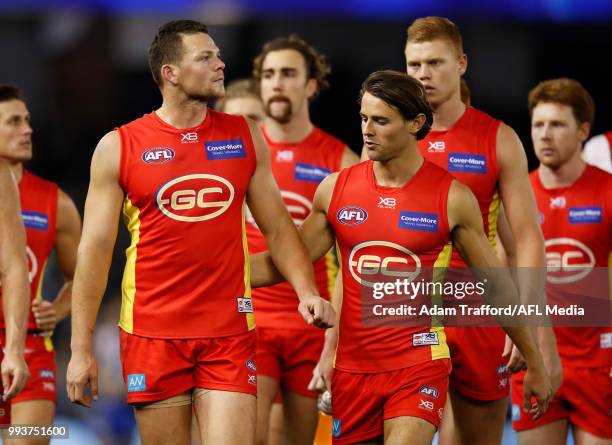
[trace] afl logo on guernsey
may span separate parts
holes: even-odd
[[[595,258],[593,252],[583,243],[571,238],[555,238],[545,241],[546,251],[547,275],[547,281],[551,283],[561,284],[575,282],[585,277],[592,271],[595,266]]]
[[[341,209],[337,212],[337,218],[340,223],[351,226],[360,224],[367,220],[368,216],[367,212],[363,209],[359,207],[353,206],[349,206]]]
[[[232,184],[224,178],[210,174],[190,174],[173,179],[163,185],[156,193],[156,200],[158,207],[163,214],[172,219],[184,222],[198,222],[212,219],[222,214],[231,206],[235,193]]]
[[[151,164],[162,164],[167,162],[173,159],[175,155],[174,149],[167,147],[155,147],[157,148],[152,148],[143,152],[141,159],[146,163]]]
[[[398,244],[386,241],[367,241],[357,245],[352,249],[348,259],[349,270],[354,279],[359,283],[364,286],[372,287],[375,281],[380,281],[386,277],[395,277],[412,281],[419,275],[421,268],[421,262],[418,256],[409,250]]]

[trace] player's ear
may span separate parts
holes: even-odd
[[[420,113],[414,118],[408,122],[409,127],[409,131],[413,134],[416,135],[424,125],[426,121],[426,116],[422,113]]]
[[[315,96],[318,88],[318,85],[316,79],[312,78],[311,78],[307,80],[306,87],[306,94],[308,99],[310,99]]]
[[[578,127],[579,137],[580,142],[583,143],[588,139],[590,132],[591,126],[589,122],[585,122],[581,123],[578,123]]]
[[[178,73],[179,69],[176,65],[170,64],[164,64],[161,68],[162,77],[164,81],[172,85],[178,85]]]
[[[464,75],[467,69],[468,62],[468,58],[466,54],[464,53],[459,56],[458,62],[459,64],[459,72],[460,76]]]

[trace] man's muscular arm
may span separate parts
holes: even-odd
[[[6,336],[6,343],[4,347],[4,357],[1,364],[2,383],[4,389],[3,400],[7,400],[18,394],[25,385],[30,375],[24,358],[25,339],[27,328],[30,293],[27,269],[25,233],[21,218],[18,189],[8,165],[0,159],[0,277],[3,295],[3,306]]]
[[[105,291],[118,229],[118,221],[124,194],[119,184],[120,140],[118,132],[114,131],[104,136],[99,143],[93,155],[91,166],[91,177],[85,207],[84,223],[82,238],[78,248],[77,263],[72,294],[72,337],[71,342],[72,356],[68,367],[67,378],[68,397],[71,401],[90,407],[92,399],[97,399],[98,389],[98,377],[97,366],[93,353],[93,332],[101,301]],[[91,397],[84,392],[87,385],[91,387]]]
[[[515,244],[517,273],[520,297],[523,304],[538,304],[542,305],[546,303],[545,284],[545,251],[543,235],[540,228],[536,203],[529,181],[526,155],[520,140],[514,131],[506,125],[500,124],[497,136],[497,158],[500,171],[499,189],[505,212]],[[550,326],[543,326],[535,329],[535,334],[555,391],[561,385],[562,369],[557,350],[554,332]],[[510,369],[516,360],[511,358]]]
[[[44,331],[52,331],[58,323],[70,314],[72,286],[76,265],[77,250],[81,233],[81,219],[75,204],[67,194],[59,190],[57,209],[57,220],[55,249],[59,265],[64,277],[64,284],[53,302],[38,299],[33,302],[33,311],[37,327]]]
[[[250,130],[255,148],[257,159],[256,169],[249,185],[247,199],[250,210],[269,246],[271,259],[280,272],[292,285],[300,301],[299,311],[307,322],[322,327],[332,326],[335,318],[331,305],[319,296],[309,253],[300,239],[295,226],[285,207],[271,171],[269,156],[269,150],[260,131],[254,123],[249,121]],[[253,272],[255,276],[259,273],[257,267]]]
[[[463,258],[470,267],[475,268],[487,278],[489,287],[484,296],[489,304],[498,307],[502,307],[519,304],[519,299],[508,270],[502,267],[484,233],[482,220],[476,199],[468,188],[454,180],[448,196],[448,218],[452,233],[453,244],[457,247]],[[513,326],[503,325],[504,330],[523,354],[528,364],[528,374],[525,378],[524,411],[530,411],[530,399],[533,394],[536,398],[538,403],[537,409],[531,409],[536,418],[540,417],[547,409],[553,393],[542,359],[529,328],[524,326]]]

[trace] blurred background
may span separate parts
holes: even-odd
[[[314,123],[344,140],[359,153],[361,140],[357,101],[360,84],[370,72],[383,68],[405,70],[403,51],[406,27],[416,16],[435,15],[447,16],[460,25],[469,62],[466,78],[472,93],[472,104],[513,126],[522,140],[532,168],[536,167],[529,137],[529,118],[526,106],[527,92],[541,80],[557,77],[571,77],[581,82],[593,96],[597,107],[593,135],[612,129],[612,106],[608,60],[612,55],[612,0],[291,0],[0,0],[0,82],[18,85],[24,92],[33,119],[35,158],[27,167],[39,175],[56,182],[74,199],[82,214],[89,176],[89,160],[98,140],[108,131],[157,108],[162,100],[148,69],[147,48],[160,24],[173,19],[188,18],[206,22],[226,64],[226,81],[251,75],[252,59],[267,40],[295,32],[326,55],[332,66],[331,88],[320,96],[311,109]],[[70,422],[73,443],[136,443],[133,415],[125,403],[119,360],[117,324],[120,302],[120,281],[128,239],[126,230],[121,229],[108,287],[96,330],[96,351],[101,370],[101,398],[90,411],[70,404],[65,395],[65,370],[69,357],[70,323],[62,322],[53,338],[58,352],[58,423]],[[57,267],[48,267],[44,291],[46,299],[53,299],[59,285]],[[514,434],[508,428],[504,443],[515,443]]]

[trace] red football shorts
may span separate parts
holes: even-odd
[[[0,424],[10,424],[10,404],[34,400],[48,400],[56,403],[57,399],[56,392],[56,378],[55,355],[50,339],[41,336],[27,335],[26,338],[24,357],[30,373],[30,378],[21,392],[8,403],[4,402],[0,403]],[[4,346],[5,338],[3,337],[0,341]]]
[[[512,412],[513,428],[519,432],[536,428],[561,419],[567,419],[572,424],[600,438],[612,439],[612,378],[609,377],[610,367],[592,368],[578,368],[563,366],[563,383],[549,406],[548,411],[540,418],[534,421],[530,414],[522,412],[523,400],[523,384],[524,372],[512,376]]]
[[[505,341],[505,333],[501,327],[445,327],[446,339],[450,352],[452,363],[452,371],[450,377],[450,387],[467,397],[478,400],[487,401],[499,400],[508,396],[510,388],[510,375],[507,369],[508,356],[503,356]]]
[[[241,334],[219,338],[185,339],[158,339],[142,337],[130,334],[120,329],[120,350],[123,377],[126,385],[128,403],[147,403],[164,400],[194,388],[199,388],[238,392],[256,395],[255,336],[254,330]]]
[[[345,372],[334,369],[332,381],[332,403],[333,409],[332,432],[333,444],[349,444],[361,442],[381,436],[384,431],[383,424],[384,420],[402,416],[409,416],[423,419],[438,427],[440,422],[446,401],[451,364],[449,359],[440,359],[392,371],[366,374]]]
[[[294,330],[289,329],[267,328],[257,327],[257,351],[256,356],[259,375],[271,377],[279,380],[280,388],[308,397],[316,398],[318,394],[307,389],[314,369],[319,360],[324,341],[324,331],[318,328]]]

